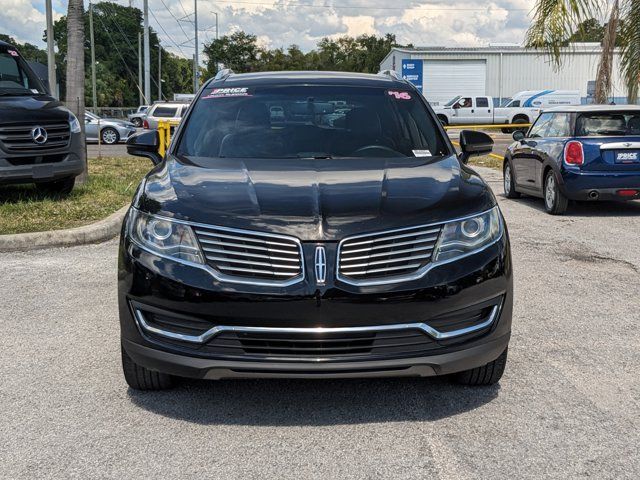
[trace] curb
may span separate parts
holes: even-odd
[[[9,252],[35,250],[56,247],[67,247],[102,242],[114,238],[119,234],[124,217],[129,208],[128,204],[104,219],[89,225],[63,230],[54,230],[50,231],[4,235],[0,235],[0,252]]]

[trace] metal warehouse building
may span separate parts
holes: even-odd
[[[550,59],[540,52],[513,45],[492,45],[488,47],[469,48],[428,47],[407,49],[394,47],[381,63],[381,70],[394,70],[420,88],[427,99],[434,104],[445,102],[457,95],[488,95],[500,100],[508,98],[520,91],[533,90],[579,90],[584,103],[589,103],[591,93],[588,83],[595,80],[601,49],[600,43],[578,43],[565,50],[565,59],[560,70],[554,71]],[[626,103],[626,93],[619,75],[619,55],[616,51],[614,60],[613,99],[616,103]]]

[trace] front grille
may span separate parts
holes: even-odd
[[[326,333],[320,334],[306,333],[288,334],[266,333],[228,332],[222,333],[203,346],[203,353],[215,353],[225,355],[238,355],[263,358],[282,358],[315,360],[324,359],[335,359],[365,356],[390,356],[394,357],[418,355],[442,348],[439,344],[419,330],[394,330],[386,331],[359,333]]]
[[[300,242],[294,238],[248,231],[215,227],[205,227],[197,226],[195,231],[208,264],[225,276],[243,279],[259,281],[265,280],[280,283],[303,279],[302,251]]]
[[[340,245],[338,259],[338,272],[341,279],[356,282],[360,281],[401,279],[411,275],[425,266],[431,261],[432,254],[442,226],[435,226],[421,226],[357,236],[343,240]]]
[[[70,137],[70,128],[69,123],[63,122],[43,122],[38,124],[30,123],[16,123],[0,125],[0,141],[6,150],[13,152],[41,151],[64,147],[68,145]],[[47,141],[41,145],[34,142],[31,132],[36,127],[41,127],[45,129],[47,133]]]

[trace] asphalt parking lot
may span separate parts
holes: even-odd
[[[73,248],[0,255],[0,478],[332,478],[451,478],[639,478],[640,474],[640,384],[638,372],[640,361],[640,203],[579,205],[560,218],[546,215],[540,200],[509,201],[498,195],[512,239],[516,295],[513,331],[508,368],[499,386],[482,388],[457,387],[441,379],[405,379],[326,381],[251,380],[210,382],[188,381],[175,391],[144,394],[127,389],[121,374],[116,299],[116,242]],[[479,168],[496,192],[501,192],[499,173]]]

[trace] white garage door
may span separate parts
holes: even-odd
[[[425,60],[423,64],[423,93],[430,102],[442,104],[457,95],[481,96],[485,95],[486,77],[486,60]]]

